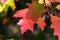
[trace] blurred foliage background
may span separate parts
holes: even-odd
[[[43,32],[39,29],[40,28],[36,26],[38,26],[35,22],[34,27],[34,32],[33,33],[29,30],[22,35],[20,32],[21,31],[19,26],[15,24],[20,20],[18,19],[22,19],[20,18],[14,18],[12,17],[16,11],[22,9],[27,8],[29,7],[25,4],[28,3],[32,3],[32,1],[30,0],[19,0],[17,1],[15,0],[15,6],[17,7],[14,11],[9,7],[7,12],[4,12],[4,11],[0,13],[0,40],[58,40],[58,36],[55,36],[53,35],[54,29],[50,28],[51,23],[49,19],[48,17],[47,19],[47,16],[45,21],[47,25],[44,30]],[[60,18],[60,3],[56,2],[54,3],[52,3],[52,5],[54,9],[57,13],[57,17],[58,15]],[[44,13],[47,15],[46,13],[48,12]],[[58,8],[58,6],[59,6],[59,7]],[[48,22],[47,23],[47,21],[48,21]]]

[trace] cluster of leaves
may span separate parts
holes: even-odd
[[[60,31],[59,27],[60,28],[60,18],[57,16],[57,12],[55,10],[59,10],[60,11],[60,3],[59,3],[59,5],[58,5],[55,7],[55,6],[53,6],[56,1],[57,3],[60,2],[60,0],[30,0],[29,2],[28,0],[25,0],[23,1],[23,0],[1,0],[1,2],[0,2],[0,18],[3,18],[4,20],[3,20],[2,24],[5,25],[8,21],[9,18],[13,17],[14,18],[15,17],[16,19],[19,18],[19,22],[17,22],[17,25],[20,26],[21,32],[23,35],[26,36],[24,35],[29,30],[29,31],[32,31],[29,34],[32,34],[32,32],[34,33],[34,24],[36,23],[38,26],[37,28],[41,29],[41,31],[42,33],[40,33],[40,35],[43,33],[45,35],[44,33],[46,32],[49,31],[48,33],[51,31],[52,27],[54,29],[54,35],[57,35],[58,36],[58,38],[60,40],[60,32],[59,31]],[[10,13],[9,10],[11,11],[12,10],[12,12],[11,13],[14,13],[12,14],[13,16],[11,16],[11,14],[9,14]],[[23,37],[24,39],[21,39],[21,40],[27,40]],[[4,17],[8,17],[8,19],[5,18],[5,20]],[[47,36],[46,38],[48,37],[48,34],[46,34]],[[15,19],[14,20],[12,20],[13,23],[14,23],[13,21],[14,21]],[[54,40],[54,39],[50,39],[50,40]],[[46,40],[48,40],[47,38]],[[51,2],[53,2],[51,3]],[[9,8],[11,8],[9,9]],[[11,21],[10,22],[11,23]],[[14,27],[13,28],[14,29]],[[46,29],[46,28],[48,28]],[[48,30],[46,31],[46,30]],[[53,33],[52,34],[53,35]],[[30,1],[31,1],[31,2]],[[10,10],[11,9],[11,10]],[[8,14],[7,13],[8,13]],[[15,14],[14,14],[15,13]],[[8,15],[9,14],[9,15]],[[13,14],[14,14],[14,15]],[[15,22],[16,23],[16,22]],[[36,31],[37,32],[37,31]],[[43,31],[43,32],[42,31]],[[15,33],[15,32],[14,32]],[[43,35],[42,35],[43,36]],[[27,37],[28,37],[28,36]],[[39,36],[40,37],[40,36]],[[44,39],[43,39],[44,40]]]

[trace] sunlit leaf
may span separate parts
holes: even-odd
[[[40,4],[44,4],[44,0],[40,0],[38,1]]]
[[[3,10],[3,9],[0,5],[0,12],[4,11]]]
[[[56,8],[58,10],[60,10],[60,5],[57,5]]]
[[[7,6],[11,7],[14,11],[15,7],[15,5],[14,0],[1,0],[1,2],[2,2],[4,7],[2,8],[5,8]]]
[[[15,9],[15,5],[14,0],[7,0],[5,4],[6,5],[10,6],[12,9]]]

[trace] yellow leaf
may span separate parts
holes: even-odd
[[[44,4],[44,0],[40,0],[38,1],[40,4]]]
[[[15,5],[14,0],[7,0],[5,4],[5,5],[9,6],[14,10],[15,9]]]
[[[45,0],[45,3],[48,7],[50,4],[51,3],[47,0]]]
[[[60,10],[60,5],[58,5],[57,4],[56,9]]]
[[[46,6],[49,6],[50,4],[49,0],[42,0],[37,1],[40,3],[38,4],[44,4],[44,1],[45,1]]]
[[[3,10],[2,6],[0,6],[0,12],[4,11]]]

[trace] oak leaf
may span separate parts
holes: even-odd
[[[36,1],[32,1],[32,3],[31,4],[27,4],[27,6],[30,8],[27,8],[20,10],[15,13],[16,14],[12,16],[18,18],[18,17],[22,17],[21,21],[20,19],[19,22],[18,21],[17,25],[21,26],[21,30],[22,34],[28,30],[28,29],[32,31],[34,30],[34,23],[37,23],[38,25],[41,29],[42,30],[44,30],[44,28],[46,25],[42,17],[41,18],[41,13],[42,15],[45,11],[46,13],[46,11],[43,6],[43,5],[40,4]]]

